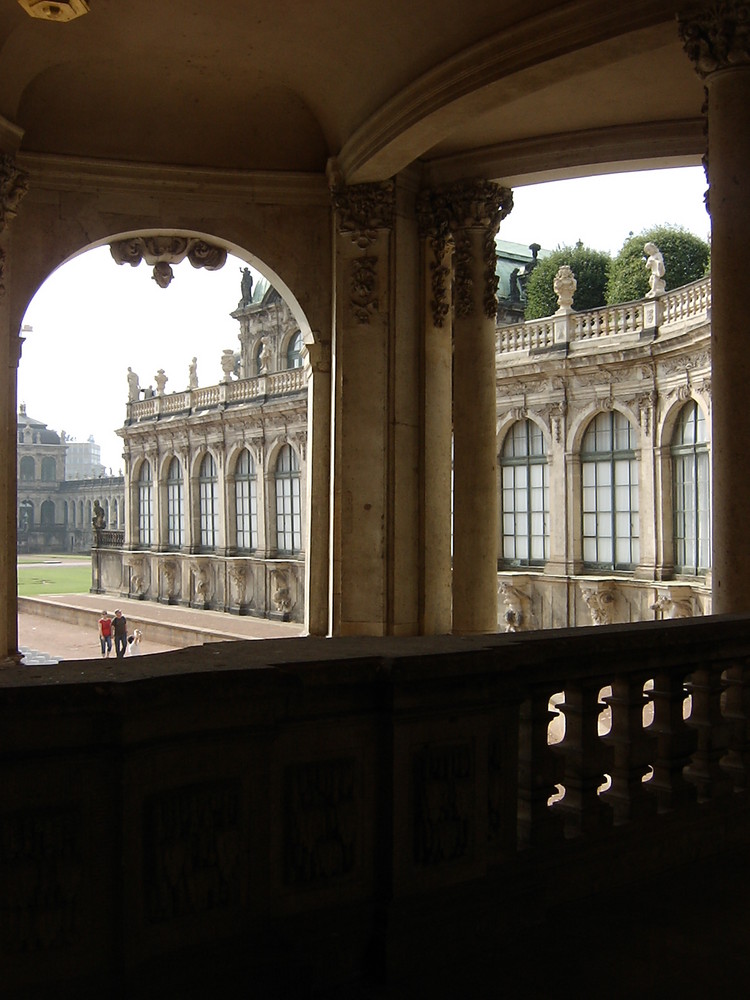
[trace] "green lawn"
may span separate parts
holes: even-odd
[[[91,586],[91,567],[89,562],[84,565],[69,565],[70,558],[56,564],[52,563],[32,566],[20,564],[30,560],[26,557],[19,561],[18,574],[18,596],[54,595],[63,594],[88,593]],[[59,559],[60,557],[46,557],[40,556],[34,561],[43,562],[47,559]]]

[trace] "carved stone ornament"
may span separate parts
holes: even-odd
[[[331,195],[335,209],[338,215],[338,229],[341,234],[351,234],[352,241],[362,250],[369,248],[376,239],[379,230],[392,228],[395,214],[395,187],[393,181],[386,181],[348,186],[337,182],[331,189]]]
[[[66,22],[77,18],[89,12],[89,6],[86,0],[17,0],[23,9],[32,17],[60,22]]]
[[[612,623],[614,614],[616,596],[613,582],[605,581],[600,584],[586,585],[581,585],[581,592],[583,599],[589,610],[593,625],[606,625]]]
[[[448,292],[450,275],[449,256],[454,248],[453,240],[447,216],[443,212],[442,216],[434,210],[431,192],[423,190],[417,201],[416,212],[420,236],[428,240],[433,254],[433,259],[430,263],[432,294],[430,304],[434,325],[439,328],[443,326],[450,308]]]
[[[702,5],[679,15],[679,33],[685,51],[699,75],[704,79],[716,71],[750,65],[750,4],[741,0],[722,0],[710,5]]]
[[[359,324],[368,324],[372,315],[378,310],[378,298],[377,257],[372,255],[367,255],[350,261],[350,303],[354,317]]]
[[[192,266],[212,271],[220,269],[225,264],[227,256],[226,249],[194,237],[184,237],[171,235],[148,237],[133,237],[110,244],[111,254],[116,263],[137,266],[143,261],[153,267],[153,278],[160,287],[167,288],[173,277],[172,264],[178,264],[187,257]]]
[[[172,560],[164,562],[163,569],[163,574],[165,589],[165,596],[169,599],[174,598],[178,594],[177,585],[177,563]]]
[[[527,594],[507,582],[502,582],[499,586],[499,593],[505,606],[502,616],[506,632],[516,632],[529,628],[529,616],[530,600]]]
[[[8,223],[16,216],[18,207],[23,197],[27,194],[29,187],[29,177],[27,173],[16,166],[14,158],[8,154],[1,154],[0,159],[0,233],[4,230]]]
[[[430,191],[427,196],[436,231],[453,234],[455,245],[455,313],[464,319],[472,314],[474,306],[474,282],[478,277],[472,242],[468,234],[469,230],[483,230],[482,248],[484,289],[483,294],[484,314],[489,318],[495,318],[497,311],[497,289],[498,285],[495,238],[501,222],[511,211],[513,204],[512,191],[493,182],[482,180],[465,180]]]
[[[145,559],[143,556],[133,555],[126,559],[125,564],[130,570],[130,593],[137,596],[146,592],[146,570]]]
[[[570,266],[566,265],[562,265],[558,270],[553,281],[553,288],[558,300],[558,312],[568,311],[572,309],[574,295],[577,287],[577,281]]]

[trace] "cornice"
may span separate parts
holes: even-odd
[[[455,102],[515,74],[605,41],[655,25],[673,23],[677,4],[660,0],[635,0],[624,7],[595,0],[572,0],[544,13],[507,27],[498,33],[442,62],[409,85],[380,108],[351,135],[338,156],[338,162],[347,183],[378,180],[396,173],[407,164],[396,162],[398,154],[387,149],[407,132],[417,127],[425,129],[425,150],[440,138],[428,119]],[[420,155],[420,151],[412,151],[409,161]]]
[[[590,175],[592,165],[600,165],[603,172],[661,166],[699,165],[705,148],[704,120],[700,117],[686,119],[641,123],[541,136],[475,149],[460,154],[436,158],[424,162],[424,185],[431,186],[468,177],[480,176],[490,178],[510,187],[525,183],[533,177],[534,181],[565,179],[583,174]]]
[[[330,206],[330,197],[324,173],[252,172],[185,168],[155,164],[145,164],[34,153],[19,151],[16,160],[30,175],[32,190],[103,191],[174,195],[198,195],[205,200],[233,198],[247,200],[256,204]]]

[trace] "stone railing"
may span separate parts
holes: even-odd
[[[96,529],[93,531],[92,546],[96,548],[106,548],[121,549],[124,545],[124,530]]]
[[[210,409],[229,404],[238,404],[260,398],[281,396],[302,391],[306,386],[306,376],[303,367],[274,373],[166,395],[159,395],[127,404],[127,422],[135,422],[164,416]]]
[[[564,311],[553,316],[498,328],[496,335],[496,353],[500,355],[521,351],[531,352],[578,342],[589,342],[606,338],[638,336],[648,329],[668,333],[669,327],[688,322],[705,322],[708,318],[711,302],[711,278],[704,278],[658,297],[620,304],[584,312]]]
[[[733,617],[461,639],[294,639],[210,645],[132,661],[87,662],[0,671],[1,786],[0,835],[3,995],[10,998],[65,995],[108,996],[113,982],[128,996],[188,995],[365,996],[349,983],[401,982],[400,996],[488,996],[502,983],[512,995],[540,995],[550,966],[539,955],[559,961],[588,943],[575,972],[577,995],[596,995],[603,982],[617,983],[617,996],[653,995],[654,954],[668,991],[687,996],[695,967],[684,955],[699,954],[713,975],[730,959],[750,838],[750,619]]]

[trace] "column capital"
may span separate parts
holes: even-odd
[[[727,69],[750,67],[750,4],[744,0],[725,0],[708,6],[693,6],[678,14],[679,33],[686,53],[700,77],[704,79],[716,72]]]
[[[352,241],[361,249],[368,249],[375,241],[380,230],[393,228],[395,213],[395,184],[392,180],[347,186],[337,180],[331,185],[331,196],[334,208],[338,216],[338,230],[341,235],[350,234]]]
[[[0,154],[0,234],[17,213],[18,205],[29,189],[29,174],[17,167],[14,157],[9,154]]]

